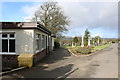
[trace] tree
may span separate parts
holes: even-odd
[[[60,47],[60,44],[58,38],[56,38],[54,40],[54,44],[55,46],[53,47],[58,48]]]
[[[88,29],[85,30],[84,41],[84,45],[87,46],[88,44],[88,39],[90,36],[90,31],[89,33]]]
[[[67,30],[66,26],[69,25],[70,21],[67,16],[64,15],[64,12],[58,4],[57,2],[53,2],[47,1],[49,2],[46,2],[38,8],[38,9],[35,13],[33,19],[32,17],[32,21],[38,22],[43,25],[43,26],[49,30],[54,34],[57,35],[57,34],[61,34],[61,32],[67,31]]]
[[[74,37],[73,42],[75,43],[75,47],[78,41],[78,38],[76,37]]]

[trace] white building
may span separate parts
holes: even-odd
[[[49,31],[44,27],[42,25],[35,22],[2,22],[1,21],[0,26],[2,29],[2,31],[0,33],[0,41],[2,44],[1,43],[0,54],[5,57],[2,58],[4,59],[10,58],[8,59],[12,61],[10,62],[17,60],[17,56],[19,56],[19,55],[24,53],[27,54],[34,54],[34,62],[36,62],[43,58],[45,55],[49,54],[49,52],[53,50],[54,46],[54,39],[53,34],[52,36],[50,31]],[[4,60],[3,62],[7,62],[8,61]]]

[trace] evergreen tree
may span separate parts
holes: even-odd
[[[75,47],[78,41],[78,38],[76,37],[74,37],[73,42],[75,43]]]
[[[84,45],[87,46],[88,44],[88,39],[90,36],[90,31],[89,33],[88,29],[85,30],[84,41]]]

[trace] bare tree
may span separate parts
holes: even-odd
[[[35,21],[40,23],[45,26],[48,30],[52,31],[53,34],[58,34],[62,32],[67,31],[66,25],[69,25],[70,22],[67,16],[65,16],[63,11],[60,6],[59,6],[57,2],[46,2],[42,5],[41,5],[35,13],[33,19],[32,17],[32,21]]]

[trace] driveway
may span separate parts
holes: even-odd
[[[5,80],[5,78],[9,78],[9,79],[13,80],[13,78],[53,78],[57,79],[62,78],[118,78],[118,46],[117,44],[113,44],[107,48],[91,56],[86,56],[76,57],[72,55],[72,54],[68,52],[68,50],[63,48],[57,49],[52,53],[48,56],[46,57],[42,60],[37,65],[30,69],[25,69],[18,71],[13,72],[9,74],[3,76],[3,80]]]

